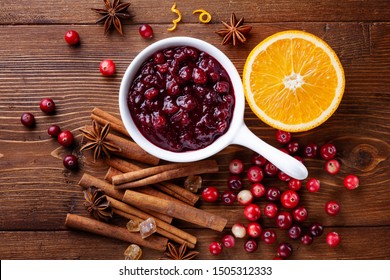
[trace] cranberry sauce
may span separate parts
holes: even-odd
[[[141,65],[129,90],[128,104],[133,120],[140,131],[150,142],[164,149],[176,152],[195,150],[203,148],[211,144],[228,130],[234,109],[234,91],[229,77],[226,71],[217,60],[208,54],[192,47],[180,46],[181,47],[168,48],[157,52]]]

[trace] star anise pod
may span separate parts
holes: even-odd
[[[121,19],[128,19],[132,17],[127,11],[127,9],[130,5],[130,3],[121,3],[120,0],[113,0],[111,4],[111,0],[104,0],[105,5],[105,9],[100,9],[93,8],[91,9],[103,16],[97,20],[96,23],[103,22],[104,20],[104,34],[107,34],[110,29],[113,25],[118,32],[123,35]]]
[[[230,24],[226,23],[227,22],[222,21],[223,26],[224,24],[225,29],[222,29],[216,32],[219,35],[223,37],[222,45],[225,45],[231,42],[232,42],[233,46],[236,46],[238,42],[236,41],[240,41],[241,43],[245,43],[246,41],[245,35],[249,33],[251,31],[252,27],[253,26],[248,25],[244,25],[244,20],[243,16],[238,22],[234,13],[232,13],[231,16],[230,20]]]
[[[172,243],[168,242],[167,247],[168,250],[164,253],[164,257],[160,259],[163,260],[190,260],[192,259],[200,253],[197,251],[188,251],[187,253],[187,243],[185,242],[177,249]]]
[[[93,186],[92,186],[87,189],[83,191],[84,195],[86,201],[85,201],[84,205],[87,209],[88,212],[93,215],[96,219],[101,220],[108,221],[112,218],[113,214],[113,211],[111,207],[110,203],[107,199],[106,195],[99,189]]]
[[[109,158],[110,156],[110,151],[118,152],[122,150],[115,145],[107,141],[106,138],[110,130],[110,123],[108,123],[102,128],[97,122],[93,120],[92,123],[92,130],[90,131],[83,129],[79,129],[87,139],[91,141],[81,147],[80,151],[94,149],[94,160],[98,159],[102,153]]]

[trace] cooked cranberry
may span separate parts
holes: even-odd
[[[106,59],[101,62],[99,66],[100,72],[105,76],[110,76],[114,75],[116,71],[116,67],[115,63],[111,60],[110,59]]]
[[[285,230],[290,228],[293,222],[293,220],[292,215],[288,212],[281,212],[276,216],[275,221],[278,228],[283,229]]]
[[[253,153],[251,157],[251,162],[256,165],[260,166],[264,166],[267,162],[267,159],[266,159],[261,155],[257,153]]]
[[[309,234],[304,234],[301,238],[301,243],[304,245],[309,245],[313,243],[313,237]]]
[[[333,247],[337,247],[339,244],[341,240],[341,239],[338,233],[336,232],[331,232],[326,235],[326,241],[329,246]]]
[[[261,182],[264,177],[264,174],[262,168],[258,166],[251,166],[248,171],[247,174],[247,176],[250,182],[255,183]]]
[[[245,217],[250,221],[256,221],[260,218],[261,214],[261,210],[259,206],[255,204],[250,204],[245,207],[244,212]]]
[[[31,128],[35,126],[35,118],[33,114],[29,113],[23,113],[21,117],[21,123],[25,126]]]
[[[230,205],[234,204],[234,203],[237,199],[237,197],[236,193],[230,190],[225,190],[221,195],[221,201],[226,205]]]
[[[255,183],[251,185],[251,189],[250,190],[252,194],[255,198],[259,198],[264,196],[266,192],[266,190],[263,184],[259,183]]]
[[[40,104],[40,108],[44,113],[51,114],[54,112],[56,107],[54,102],[53,99],[49,98],[45,98],[41,100]]]
[[[256,238],[260,236],[262,231],[262,229],[261,225],[257,222],[252,222],[247,225],[247,231],[248,235],[254,238]]]
[[[141,24],[139,28],[139,32],[140,36],[146,39],[149,39],[153,37],[153,31],[152,27],[148,24]]]
[[[300,206],[296,208],[292,211],[293,218],[298,222],[302,222],[306,220],[308,216],[308,212],[306,208],[302,206]]]
[[[64,38],[66,42],[70,45],[75,45],[79,44],[80,40],[78,32],[74,30],[68,30],[65,34]]]
[[[319,224],[319,223],[316,223],[312,224],[309,228],[309,233],[314,237],[318,237],[322,235],[324,230],[322,225]]]
[[[151,100],[155,98],[158,94],[159,92],[156,88],[152,87],[148,89],[147,89],[144,94],[145,98],[149,100]]]
[[[264,173],[271,177],[276,176],[278,173],[278,169],[275,165],[270,162],[267,162],[264,167]]]
[[[306,145],[304,149],[304,156],[309,158],[313,158],[317,156],[318,150],[318,145],[317,145],[313,143],[310,143]]]
[[[321,146],[320,150],[320,154],[323,159],[328,160],[333,159],[336,155],[336,149],[335,145],[331,143],[328,143]]]
[[[268,187],[266,191],[266,200],[269,201],[274,202],[279,200],[281,195],[281,192],[279,188],[275,187]]]
[[[262,240],[267,244],[272,244],[276,241],[277,237],[277,236],[274,230],[270,229],[265,229],[267,230],[262,231]]]
[[[61,132],[60,133],[57,138],[58,143],[65,147],[69,147],[74,144],[74,139],[73,134],[69,131],[65,130]]]
[[[311,178],[307,181],[306,186],[309,192],[318,192],[320,188],[320,181],[318,179],[314,178]]]
[[[245,242],[244,247],[244,248],[246,252],[251,253],[257,250],[258,246],[257,241],[253,239],[249,239],[249,240]]]
[[[300,149],[300,145],[299,142],[293,141],[294,142],[289,142],[287,146],[287,150],[288,150],[290,154],[294,154],[298,153]]]
[[[66,155],[63,160],[63,164],[67,169],[72,170],[76,170],[78,167],[78,160],[76,156],[74,155]]]
[[[216,256],[217,255],[221,254],[223,249],[222,244],[219,242],[215,241],[211,243],[210,242],[209,249],[209,250],[211,254]]]
[[[340,170],[340,165],[339,161],[335,159],[331,159],[326,162],[325,167],[326,172],[332,175],[336,175]]]
[[[343,183],[345,187],[349,190],[352,190],[357,188],[358,186],[359,188],[359,179],[356,175],[350,174],[345,177]]]
[[[60,127],[57,125],[51,125],[48,129],[47,131],[50,136],[54,138],[57,138],[61,131]]]
[[[288,181],[288,188],[291,190],[297,191],[301,189],[302,183],[302,181],[294,178],[292,178],[292,179]]]
[[[228,188],[233,191],[240,191],[243,187],[242,181],[240,177],[236,175],[233,175],[229,177],[227,183]]]
[[[214,90],[219,93],[228,93],[230,89],[230,84],[228,82],[224,81],[219,81],[221,82],[217,82],[214,86]]]
[[[292,247],[289,243],[285,242],[284,242],[280,244],[279,244],[277,249],[278,253],[278,257],[279,256],[285,259],[286,258],[290,257],[293,251]]]
[[[280,169],[278,172],[278,178],[282,181],[289,182],[287,181],[291,180],[291,177],[282,171]]]
[[[283,131],[281,130],[277,130],[276,133],[276,139],[279,143],[286,144],[290,141],[292,136],[290,132]]]
[[[207,76],[205,72],[202,69],[198,68],[194,68],[193,70],[192,77],[195,83],[198,84],[205,84],[207,81]]]
[[[231,174],[235,174],[236,175],[241,174],[244,170],[244,166],[243,162],[239,159],[234,159],[229,162],[229,170]]]
[[[241,190],[237,195],[237,199],[240,204],[243,205],[248,205],[252,202],[253,198],[253,197],[252,193],[248,190]]]
[[[340,211],[340,207],[339,203],[333,200],[329,201],[328,201],[325,206],[325,210],[328,215],[333,216],[337,215]]]
[[[222,245],[226,248],[233,248],[235,245],[235,237],[232,235],[228,235],[230,234],[226,235],[222,238]]]
[[[217,188],[212,186],[208,186],[210,187],[206,187],[202,192],[202,197],[204,201],[209,202],[214,202],[218,199],[219,193]]]
[[[278,213],[278,207],[275,203],[269,202],[271,203],[267,203],[264,207],[264,215],[269,218],[275,218]]]
[[[299,239],[301,237],[302,231],[301,227],[298,225],[294,225],[289,228],[287,233],[289,237],[290,238],[296,240],[294,239]]]

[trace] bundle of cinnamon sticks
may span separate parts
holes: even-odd
[[[113,209],[114,213],[128,219],[138,222],[145,220],[151,217],[156,221],[158,235],[153,235],[144,239],[140,238],[138,234],[119,227],[76,215],[68,214],[65,225],[69,227],[120,239],[140,245],[162,251],[166,249],[168,239],[180,244],[187,243],[187,247],[194,248],[197,241],[196,237],[178,228],[171,225],[172,219],[177,218],[204,227],[219,231],[223,230],[227,223],[226,219],[195,207],[199,196],[175,184],[171,180],[188,176],[209,173],[214,173],[218,171],[218,166],[216,160],[207,160],[191,163],[179,163],[161,164],[159,159],[147,153],[131,140],[121,120],[95,107],[90,117],[101,125],[109,123],[112,130],[106,140],[120,147],[121,151],[105,160],[109,168],[103,180],[86,173],[83,175],[79,182],[80,187],[86,188],[93,186],[104,192]]]

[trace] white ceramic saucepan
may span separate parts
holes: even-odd
[[[216,47],[204,41],[189,37],[172,37],[155,42],[147,47],[137,55],[127,69],[123,77],[120,88],[119,97],[120,114],[126,128],[133,140],[149,153],[164,160],[175,162],[191,162],[207,158],[217,153],[232,143],[244,146],[260,154],[285,173],[294,178],[301,180],[307,178],[308,172],[302,163],[285,153],[266,143],[249,130],[244,121],[245,99],[243,85],[239,74],[235,67],[228,57]],[[235,104],[233,115],[229,128],[226,133],[221,136],[207,147],[198,150],[182,152],[174,152],[163,149],[155,145],[145,138],[136,126],[132,119],[128,105],[128,97],[129,89],[136,74],[143,63],[157,51],[176,46],[188,46],[196,48],[207,53],[214,58],[222,65],[229,75],[234,88]]]

